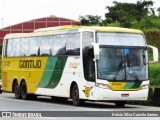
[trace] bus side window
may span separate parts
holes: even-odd
[[[3,51],[3,57],[7,57],[7,49],[8,39],[7,39],[3,41],[5,42],[4,43],[2,47]]]
[[[6,57],[11,57],[12,45],[12,40],[10,39],[8,39],[6,43],[7,44],[6,47],[7,47],[6,50]]]
[[[29,56],[38,56],[38,51],[40,47],[41,40],[40,37],[30,37],[29,42]]]
[[[67,55],[80,55],[80,33],[71,33],[73,34],[68,34],[67,37],[66,52]]]
[[[60,34],[62,35],[55,35],[54,37],[53,44],[51,52],[52,52],[52,55],[65,55],[66,53],[66,35]]]
[[[20,55],[20,39],[16,38],[18,39],[12,39],[12,44],[11,53],[11,57],[19,57]]]
[[[53,36],[42,36],[41,38],[40,36],[41,42],[41,43],[40,47],[38,51],[40,56],[45,56],[52,55],[51,50],[54,38]]]
[[[93,36],[93,32],[83,32],[82,39],[83,56],[83,64],[84,76],[87,81],[91,81],[94,82],[95,80],[95,64],[93,60],[93,55],[94,57],[93,52],[92,44],[94,39]]]
[[[21,39],[20,42],[20,56],[28,56],[28,48],[29,50],[28,45],[29,41],[28,43],[29,39],[30,38],[25,37],[27,38],[19,38]]]

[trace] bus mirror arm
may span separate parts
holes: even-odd
[[[153,63],[158,62],[158,57],[159,53],[158,55],[158,49],[156,47],[149,45],[146,46],[150,48],[151,48],[153,52],[153,61],[149,61],[149,63]]]
[[[92,60],[97,61],[95,60],[99,59],[99,50],[100,52],[99,48],[99,44],[97,43],[92,43],[94,51],[94,59]]]

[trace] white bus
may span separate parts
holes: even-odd
[[[87,101],[108,101],[115,102],[116,107],[123,107],[127,101],[138,101],[147,100],[149,88],[148,67],[148,59],[147,44],[143,32],[139,30],[110,27],[96,27],[74,26],[63,26],[59,27],[55,27],[35,30],[33,33],[21,33],[9,34],[5,36],[3,45],[2,66],[2,85],[3,91],[14,92],[17,99],[23,99],[36,98],[37,95],[43,95],[50,96],[54,101],[72,99],[74,105],[80,105]]]

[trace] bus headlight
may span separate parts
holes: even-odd
[[[100,88],[106,89],[110,89],[110,86],[106,84],[98,83],[96,83],[96,86]]]
[[[150,85],[148,84],[144,85],[143,84],[140,88],[140,90],[145,89],[149,89]]]

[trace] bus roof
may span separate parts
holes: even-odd
[[[132,33],[143,34],[143,32],[139,30],[133,29],[124,28],[116,27],[109,27],[93,26],[78,26],[68,25],[66,26],[51,27],[45,28],[41,28],[34,31],[30,33],[17,33],[7,34],[5,37],[5,39],[12,38],[26,37],[33,36],[38,36],[49,35],[54,34],[65,33],[71,31],[78,31],[80,29],[84,30],[88,29],[86,30],[91,30],[99,32],[117,32],[128,33]]]
[[[75,26],[69,25],[67,26],[62,26],[56,27],[42,28],[36,30],[33,32],[44,32],[51,31],[60,30],[64,30],[79,29],[89,29],[102,32],[119,32],[134,33],[141,33],[139,34],[144,33],[142,31],[134,29],[123,28],[117,27],[109,27],[95,26]]]

